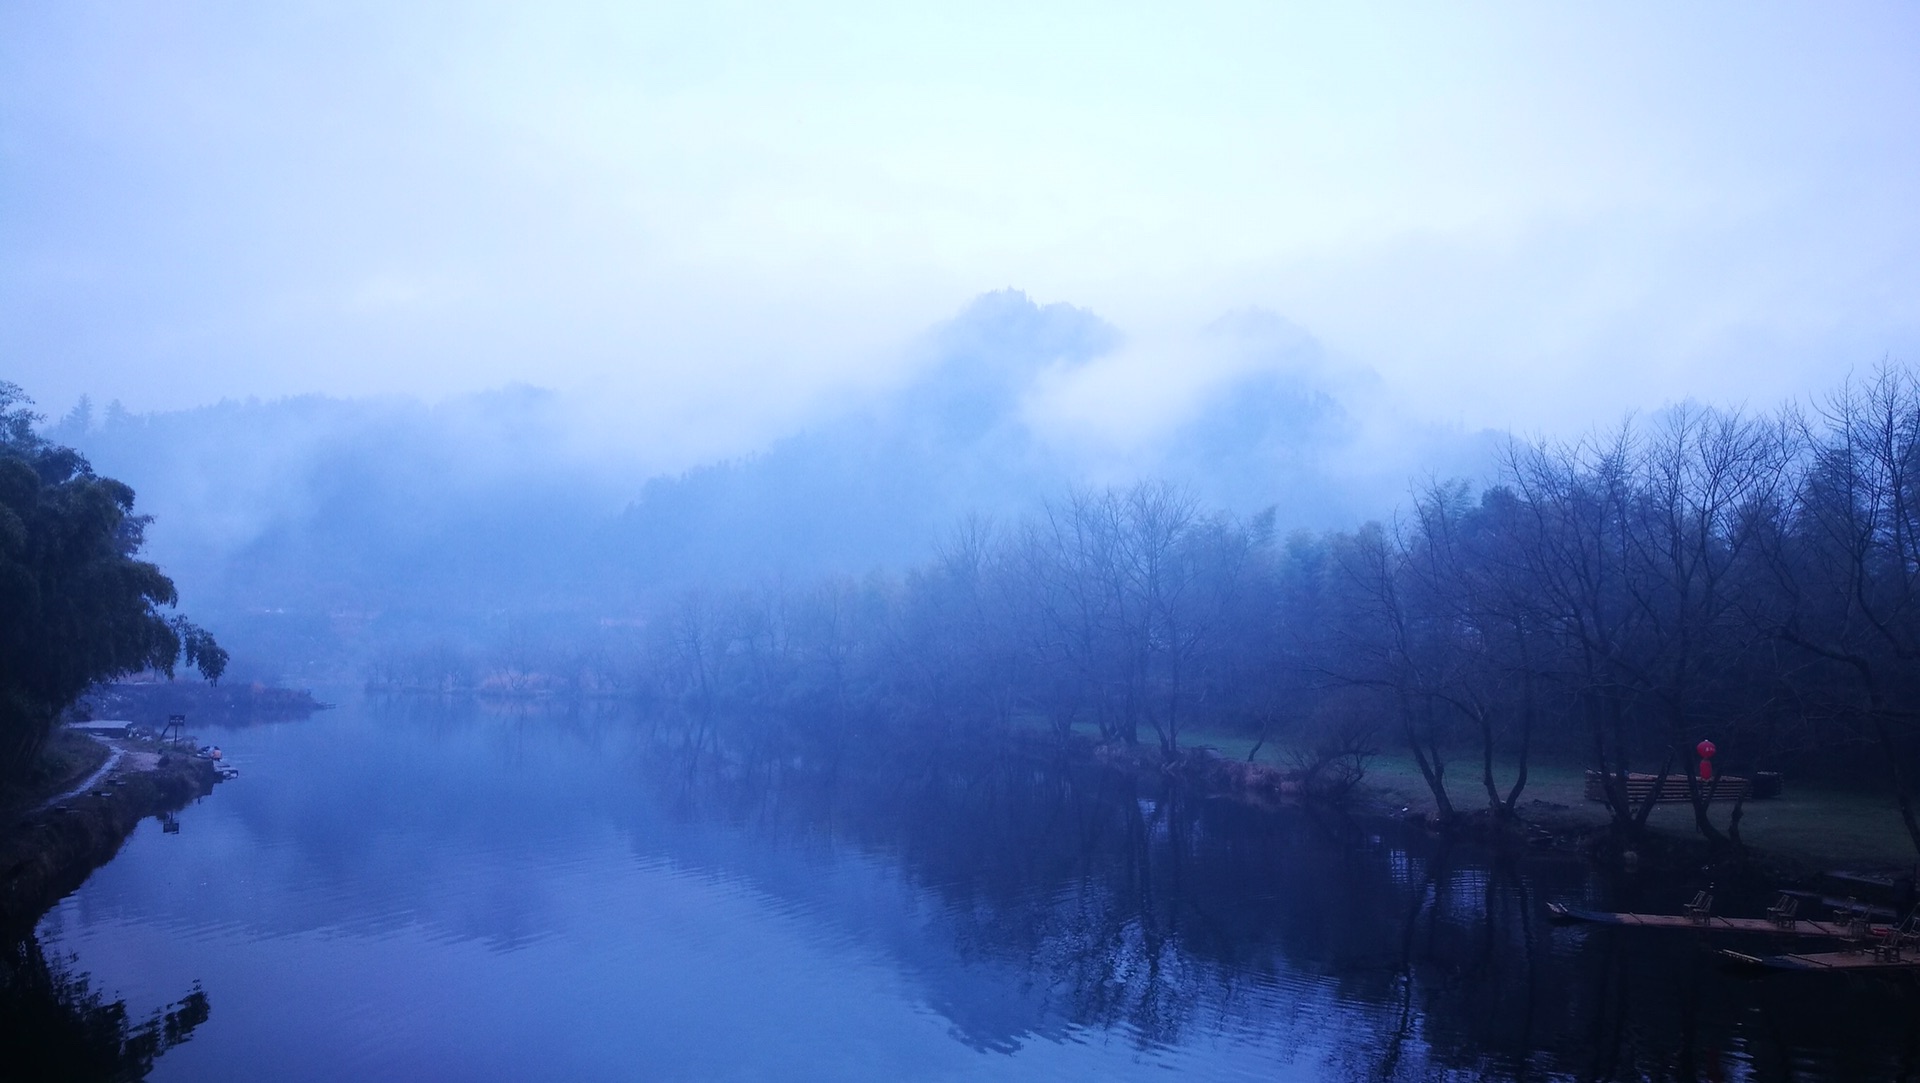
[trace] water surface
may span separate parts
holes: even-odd
[[[1570,858],[1505,861],[1409,832],[1303,811],[1269,814],[1191,798],[1080,765],[893,756],[884,771],[814,758],[686,755],[672,730],[622,711],[497,711],[470,704],[355,700],[309,720],[199,732],[224,747],[244,773],[180,815],[178,834],[144,822],[117,858],[40,922],[37,947],[54,969],[142,1017],[198,990],[206,1007],[154,1061],[153,1080],[861,1080],[1237,1079],[1886,1079],[1912,1076],[1920,1033],[1911,983],[1792,974],[1756,982],[1722,975],[1691,935],[1551,927],[1546,900],[1676,908],[1675,891],[1610,882]]]

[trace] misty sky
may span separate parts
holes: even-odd
[[[1158,381],[1191,380],[1198,330],[1228,311],[1264,307],[1300,325],[1427,420],[1533,431],[1582,426],[1685,395],[1757,405],[1829,387],[1849,369],[1920,356],[1920,5],[1717,5],[837,4],[27,2],[3,0],[0,25],[0,369],[57,414],[84,391],[143,410],[302,392],[446,395],[524,380],[593,402],[648,447],[729,451],[786,429],[835,398],[904,379],[905,343],[984,291],[1010,286],[1094,310],[1129,336],[1097,382],[1121,421],[1153,422]]]

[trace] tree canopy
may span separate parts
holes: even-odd
[[[0,380],[0,781],[16,778],[34,761],[61,713],[97,682],[149,669],[171,674],[182,660],[213,681],[223,673],[228,656],[211,635],[182,616],[163,612],[178,602],[174,584],[156,565],[138,558],[149,518],[133,514],[134,491],[120,481],[96,475],[83,455],[38,436],[30,401],[16,385]]]
[[[789,747],[796,757],[836,756],[862,738],[896,733],[902,742],[1018,740],[1044,727],[1124,745],[1154,742],[1170,761],[1213,734],[1241,733],[1293,760],[1305,787],[1330,777],[1339,792],[1381,743],[1398,743],[1417,768],[1442,822],[1485,811],[1497,820],[1516,818],[1536,755],[1561,768],[1584,764],[1622,842],[1644,833],[1653,804],[1633,775],[1684,778],[1696,830],[1712,847],[1739,846],[1744,789],[1717,785],[1700,771],[1699,741],[1714,741],[1724,773],[1788,772],[1795,780],[1887,792],[1913,845],[1920,849],[1920,373],[1890,364],[1805,407],[1755,413],[1682,404],[1572,442],[1512,440],[1488,485],[1433,481],[1391,522],[1278,537],[1275,515],[1212,514],[1191,491],[1153,481],[1122,490],[1074,490],[1013,524],[967,520],[933,559],[898,575],[709,587],[655,602],[633,644],[622,628],[603,629],[587,650],[514,639],[485,677],[444,648],[393,661],[374,677],[382,687],[609,690],[626,685],[689,717],[692,746]]]

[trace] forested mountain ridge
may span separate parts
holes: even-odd
[[[1202,387],[1173,423],[1118,450],[1074,439],[1044,417],[1047,395],[1099,374],[1127,344],[1121,332],[1088,311],[1007,291],[985,295],[907,347],[901,383],[846,398],[809,426],[738,458],[660,474],[632,451],[583,439],[567,396],[522,385],[430,405],[406,399],[229,401],[195,409],[139,415],[83,404],[47,430],[134,485],[156,517],[152,546],[200,611],[222,617],[242,655],[299,665],[315,654],[338,660],[343,637],[483,643],[505,621],[574,627],[635,617],[651,598],[690,584],[908,567],[966,514],[1014,517],[1082,478],[1176,477],[1217,502],[1248,511],[1279,503],[1285,526],[1327,526],[1386,509],[1413,469],[1371,449],[1340,395],[1366,391],[1366,374],[1341,369],[1307,333],[1267,313],[1239,312],[1209,328],[1198,348],[1231,358],[1222,377]],[[1472,460],[1486,444],[1441,434],[1457,460]]]
[[[1630,796],[1629,772],[1684,777],[1696,831],[1715,847],[1739,843],[1741,797],[1717,789],[1695,749],[1704,738],[1720,746],[1722,769],[1779,771],[1888,795],[1913,846],[1920,851],[1920,376],[1892,366],[1839,388],[1812,409],[1749,413],[1682,405],[1572,442],[1512,440],[1491,485],[1433,482],[1393,521],[1277,536],[1271,512],[1246,516],[1211,507],[1168,482],[1066,491],[1015,523],[963,523],[932,558],[904,575],[682,593],[654,610],[641,642],[619,655],[629,687],[688,717],[699,740],[833,756],[850,741],[897,734],[901,747],[1016,742],[1046,729],[1183,758],[1195,732],[1257,734],[1289,747],[1305,771],[1344,771],[1383,747],[1413,759],[1443,823],[1482,809],[1499,821],[1515,818],[1535,758],[1595,770],[1618,838],[1642,834],[1653,802]]]
[[[372,680],[389,689],[643,697],[696,719],[696,728],[809,745],[904,728],[922,738],[988,740],[1034,724],[1181,756],[1189,731],[1267,733],[1312,756],[1348,757],[1390,740],[1414,758],[1443,819],[1478,804],[1510,817],[1535,750],[1586,760],[1606,776],[1607,803],[1623,832],[1644,824],[1648,806],[1626,799],[1626,771],[1684,769],[1702,736],[1727,744],[1742,769],[1779,764],[1881,776],[1920,846],[1920,579],[1920,378],[1889,365],[1806,406],[1742,413],[1684,403],[1574,440],[1508,438],[1478,479],[1450,480],[1441,455],[1398,513],[1365,512],[1338,459],[1364,453],[1368,422],[1327,388],[1346,390],[1309,336],[1258,313],[1224,320],[1214,333],[1273,353],[1198,396],[1196,407],[1093,485],[1085,447],[1060,441],[1042,422],[1047,394],[1125,348],[1116,330],[1081,310],[999,293],[930,335],[912,380],[754,455],[640,483],[632,464],[568,458],[567,417],[554,394],[523,388],[438,405],[310,399],[220,405],[182,414],[64,422],[118,471],[156,470],[159,513],[185,518],[204,544],[199,560],[173,558],[243,653]],[[1717,844],[1737,828],[1708,819],[1711,790],[1695,790],[1696,826]]]

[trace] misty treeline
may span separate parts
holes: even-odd
[[[155,516],[146,551],[235,654],[242,676],[332,682],[358,673],[368,651],[440,637],[456,642],[505,621],[582,621],[646,610],[657,595],[695,585],[780,576],[789,581],[917,564],[950,523],[971,512],[1013,519],[1087,474],[1177,478],[1212,505],[1245,511],[1280,502],[1289,526],[1337,527],[1390,507],[1402,494],[1408,461],[1445,473],[1478,473],[1494,438],[1387,421],[1372,375],[1330,356],[1308,333],[1270,313],[1239,312],[1206,329],[1193,344],[1197,369],[1218,375],[1190,395],[1168,388],[1166,426],[1115,417],[1137,435],[1113,445],[1045,406],[1066,387],[1099,385],[1125,337],[1093,312],[1005,291],[984,295],[901,350],[893,381],[825,393],[781,431],[655,435],[616,399],[514,385],[429,402],[401,397],[237,400],[146,413],[84,400],[41,431],[139,492],[141,511]]]
[[[1511,441],[1491,485],[1433,481],[1396,520],[1346,531],[1278,536],[1275,511],[1249,516],[1209,511],[1186,489],[1165,483],[1069,492],[1018,523],[963,522],[932,559],[905,574],[682,592],[586,656],[518,662],[492,680],[564,682],[576,690],[632,689],[686,716],[697,741],[729,735],[816,749],[883,739],[898,748],[1075,734],[1179,757],[1214,734],[1244,734],[1287,751],[1301,770],[1351,769],[1377,748],[1396,745],[1419,766],[1443,821],[1480,809],[1512,817],[1538,755],[1602,771],[1614,826],[1637,834],[1650,806],[1627,798],[1628,771],[1687,774],[1699,833],[1715,843],[1738,842],[1739,805],[1726,829],[1709,819],[1715,788],[1697,784],[1695,742],[1715,740],[1723,769],[1784,771],[1889,793],[1919,848],[1914,799],[1920,709],[1920,378],[1889,367],[1806,408],[1759,414],[1684,405],[1575,442]],[[449,683],[455,666],[421,656],[387,666],[379,684]]]

